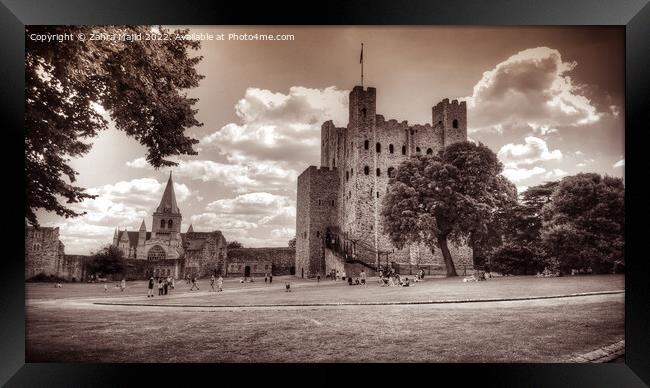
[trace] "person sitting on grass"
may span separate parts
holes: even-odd
[[[408,287],[410,286],[410,282],[408,277],[407,276],[402,284],[403,287]]]
[[[355,285],[360,285],[361,283],[360,284],[360,280],[357,276],[357,278],[355,278]]]
[[[285,292],[291,292],[290,285],[290,283],[288,282],[286,282],[285,287]]]
[[[349,286],[353,285],[353,282],[352,277],[348,277],[347,280],[348,280],[348,284]]]

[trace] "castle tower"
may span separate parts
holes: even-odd
[[[162,238],[167,239],[180,240],[180,229],[182,218],[182,216],[177,204],[173,185],[172,174],[171,172],[164,192],[159,205],[153,215],[152,238]]]
[[[432,120],[433,125],[442,127],[443,133],[443,147],[455,142],[467,141],[467,110],[465,101],[458,102],[458,99],[450,102],[448,98],[444,99],[432,108]]]

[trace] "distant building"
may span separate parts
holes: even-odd
[[[146,260],[151,262],[153,266],[151,276],[172,276],[176,278],[183,277],[187,275],[203,277],[212,274],[225,274],[227,253],[226,240],[220,231],[202,232],[195,232],[191,224],[185,234],[180,232],[182,216],[176,200],[171,172],[167,184],[159,205],[153,214],[151,231],[147,231],[144,219],[138,231],[115,230],[112,245],[119,247],[128,259]]]

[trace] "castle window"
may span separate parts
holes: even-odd
[[[161,220],[160,223],[160,228],[163,229],[165,228],[165,220]]]
[[[364,173],[365,175],[369,175],[369,166],[364,166]]]
[[[456,119],[454,119],[452,123],[452,127],[454,128],[458,128],[458,120]]]
[[[431,148],[428,148],[426,152],[427,155],[432,155],[433,152]]]
[[[416,153],[421,153],[421,149],[418,147],[416,147]]]
[[[362,116],[365,120],[367,112],[367,111],[365,107],[363,109],[362,107],[361,114],[362,112]]]
[[[377,192],[376,195],[377,198],[379,198],[379,192]]]
[[[406,155],[406,146],[402,146],[402,155]]]
[[[369,149],[369,142],[370,141],[366,140],[364,142],[364,149],[367,150]]]
[[[389,151],[392,155],[394,152],[394,148],[393,144],[389,144]]]
[[[335,201],[333,200],[331,200],[331,206],[334,207],[335,205]]]
[[[335,160],[335,158],[333,158],[332,161],[332,166],[335,167],[336,167]]]
[[[169,229],[171,229],[173,225],[173,221],[170,219],[167,224]]]
[[[394,174],[394,167],[389,167],[388,170],[388,176],[392,178]]]
[[[438,124],[441,125],[442,125],[442,121],[438,121]]]
[[[320,232],[318,231],[316,231],[316,237],[320,237]]]
[[[319,198],[318,203],[319,207],[321,205],[321,201]]]
[[[381,152],[381,145],[380,143],[376,143],[376,152],[379,153]]]
[[[414,131],[412,128],[410,131],[411,137],[414,133]]]
[[[349,179],[349,173],[350,172],[346,171],[346,181],[350,180]]]
[[[353,168],[351,168],[350,173],[350,175],[353,175]]]
[[[377,168],[376,170],[376,174],[377,176],[381,176],[381,172],[380,168]]]

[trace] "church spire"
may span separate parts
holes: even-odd
[[[187,233],[193,233],[193,227],[191,223],[187,231]]]
[[[162,213],[173,213],[177,214],[181,212],[178,208],[174,191],[173,186],[172,173],[171,170],[168,181],[160,203],[157,209],[157,212]]]
[[[143,218],[141,225],[139,229],[139,231],[146,231],[146,228],[145,221]]]

